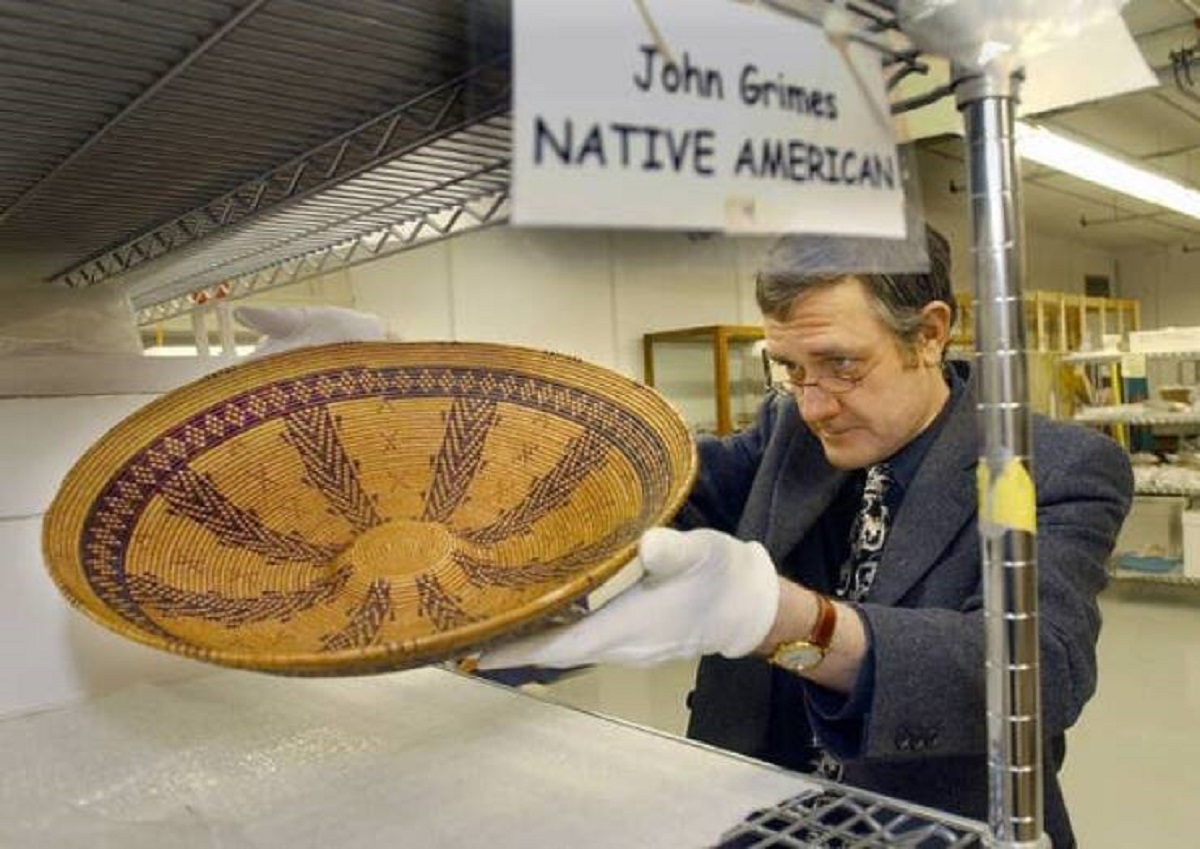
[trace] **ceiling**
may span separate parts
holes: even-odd
[[[1200,52],[1191,69],[1192,87],[1184,74],[1177,85],[1170,54],[1200,46],[1200,2],[1196,0],[1131,0],[1122,14],[1149,66],[1159,74],[1159,87],[1038,115],[1036,122],[1144,166],[1163,172],[1190,186],[1200,189]],[[1154,246],[1173,246],[1200,250],[1200,220],[1174,213],[1033,163],[1022,163],[1026,222],[1040,231],[1061,234],[1096,247],[1115,251]],[[952,137],[922,143],[926,153],[959,164],[964,158],[961,140]],[[1087,67],[1078,70],[1086,76]]]
[[[0,0],[0,287],[45,280],[81,286],[114,281],[128,290],[145,321],[185,312],[199,293],[220,294],[235,280],[244,294],[420,243],[502,220],[506,212],[510,135],[509,0],[11,0]],[[1171,53],[1196,47],[1200,0],[1131,0],[1123,14],[1143,53],[1164,82],[1155,89],[1039,115],[1040,122],[1200,186],[1200,60],[1192,71],[1195,87],[1173,79]],[[1200,247],[1200,221],[1172,214],[1046,169],[1025,166],[1026,216],[1031,225],[1113,250],[1158,245]],[[942,138],[922,142],[926,154],[956,169],[963,158],[961,141]],[[885,0],[861,0],[877,9],[895,5]]]

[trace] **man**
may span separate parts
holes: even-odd
[[[929,230],[929,271],[916,273],[881,240],[785,238],[756,280],[769,356],[785,370],[788,393],[765,402],[754,428],[725,439],[700,439],[701,478],[676,521],[680,531],[651,530],[639,548],[649,579],[581,623],[485,653],[485,669],[527,663],[563,667],[592,662],[644,663],[703,653],[691,699],[690,737],[790,767],[833,775],[849,784],[979,819],[987,818],[985,639],[975,471],[980,453],[971,368],[943,360],[955,313],[946,240]],[[1096,686],[1095,646],[1101,622],[1095,596],[1105,584],[1105,564],[1131,499],[1132,481],[1126,453],[1103,435],[1036,417],[1034,436],[1047,831],[1058,849],[1075,845],[1057,777],[1065,752],[1064,733],[1076,720]]]

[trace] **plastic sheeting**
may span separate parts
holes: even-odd
[[[40,284],[14,287],[6,290],[4,306],[0,310],[0,355],[25,354],[98,353],[141,353],[142,349],[131,304],[127,295],[119,288],[98,286],[85,289],[71,289]]]
[[[163,686],[142,685],[71,708],[0,721],[0,746],[7,768],[0,773],[0,845],[11,848],[118,849],[287,847],[508,846],[709,846],[752,809],[815,786],[801,776],[525,696],[519,693],[436,668],[374,678],[327,680],[282,679],[230,671]]]

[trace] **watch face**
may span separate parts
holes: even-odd
[[[779,649],[774,659],[779,666],[794,670],[803,670],[816,665],[824,658],[825,651],[816,645],[805,643],[795,643]]]

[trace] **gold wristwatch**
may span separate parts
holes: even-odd
[[[814,593],[818,608],[816,620],[807,639],[780,643],[773,651],[769,658],[770,663],[796,673],[814,669],[822,662],[829,650],[836,627],[837,617],[837,608],[830,599],[819,593]]]

